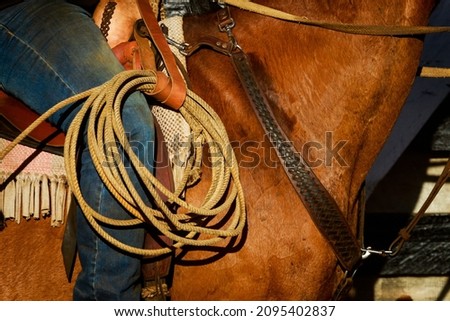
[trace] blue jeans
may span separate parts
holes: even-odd
[[[0,11],[0,85],[6,91],[19,98],[37,112],[42,113],[58,102],[68,97],[103,83],[124,69],[116,59],[90,15],[81,8],[61,0],[30,0]],[[74,290],[74,299],[83,300],[140,300],[141,281],[140,276],[140,258],[121,252],[98,237],[79,209],[77,216],[77,241],[82,270],[77,279]],[[125,102],[123,108],[124,127],[134,150],[149,169],[153,171],[153,151],[154,131],[152,114],[142,93],[133,93]],[[80,187],[88,204],[99,213],[113,218],[124,219],[131,218],[128,212],[116,202],[99,178],[85,146],[81,154]],[[135,228],[107,228],[111,235],[127,244],[142,248],[144,240],[144,229],[140,226]],[[66,108],[50,118],[51,122],[66,131],[81,104],[76,104]],[[127,166],[135,185],[139,185],[139,181],[133,173],[133,168]],[[142,188],[138,189],[145,198],[145,193]],[[129,161],[123,156],[124,163]]]

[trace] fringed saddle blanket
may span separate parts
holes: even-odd
[[[38,219],[50,217],[50,222],[52,226],[59,226],[63,224],[66,213],[70,205],[71,197],[70,191],[66,180],[63,157],[45,152],[41,152],[36,155],[35,149],[21,145],[17,145],[4,159],[0,165],[0,183],[3,187],[0,191],[0,209],[6,220],[13,220],[18,223],[23,219]],[[10,142],[4,139],[0,139],[0,149],[4,149]],[[25,163],[26,165],[22,170],[22,167]]]

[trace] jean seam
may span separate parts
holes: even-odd
[[[98,299],[97,294],[96,282],[97,268],[98,255],[99,253],[100,236],[96,236],[98,237],[95,237],[95,252],[93,268],[93,274],[92,283],[93,291],[93,295],[96,300]],[[105,192],[105,188],[101,186],[100,187],[99,199],[98,206],[99,212],[101,212],[100,210],[102,207],[102,203],[103,193]]]
[[[26,48],[32,51],[40,61],[44,63],[47,68],[57,77],[66,88],[70,90],[73,95],[76,93],[70,85],[65,82],[63,78],[61,76],[47,61],[44,57],[40,55],[38,51],[36,51],[34,47],[31,46],[20,37],[18,36],[3,24],[0,24],[0,28],[1,26],[7,33],[11,35],[11,37],[15,39],[22,45]],[[8,80],[9,78],[10,74],[9,76],[8,74]]]

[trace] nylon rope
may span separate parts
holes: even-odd
[[[86,218],[97,233],[108,242],[129,253],[153,257],[167,253],[184,245],[201,246],[212,245],[226,238],[238,236],[242,231],[246,222],[245,201],[243,190],[240,182],[238,164],[230,144],[226,130],[219,117],[210,106],[189,89],[186,100],[180,111],[193,130],[195,146],[185,170],[182,182],[174,193],[166,189],[142,163],[132,149],[126,137],[121,117],[121,109],[124,98],[132,92],[139,91],[151,95],[156,85],[157,78],[154,71],[146,70],[133,70],[122,72],[104,84],[68,98],[57,104],[44,113],[3,150],[0,153],[0,161],[35,128],[53,114],[68,105],[83,100],[84,104],[73,120],[66,134],[64,149],[64,158],[68,183]],[[95,167],[104,184],[117,200],[134,218],[126,220],[111,219],[97,212],[87,204],[80,189],[77,172],[77,152],[83,132],[81,125],[87,121],[87,145]],[[103,228],[102,224],[114,226],[134,226],[148,221],[163,234],[175,242],[173,246],[159,249],[143,249],[127,245],[109,235]],[[200,206],[195,206],[187,202],[180,196],[190,184],[193,177],[199,177],[201,169],[204,143],[208,146],[212,178],[210,186]],[[139,195],[130,178],[122,161],[115,156],[120,155],[120,150],[127,154],[134,169],[147,190],[152,196],[157,208],[149,207]],[[171,210],[166,202],[177,206],[179,211]],[[169,201],[164,202],[159,193],[165,195]],[[207,223],[216,218],[211,228]],[[224,215],[231,211],[231,215]]]

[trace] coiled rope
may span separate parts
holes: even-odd
[[[70,104],[86,99],[67,131],[64,149],[64,157],[68,183],[83,213],[95,231],[108,242],[129,253],[153,257],[167,253],[184,245],[205,246],[214,244],[228,237],[238,236],[242,231],[246,221],[245,202],[243,190],[239,178],[238,164],[232,149],[224,126],[215,111],[199,97],[189,90],[185,101],[180,111],[192,129],[194,145],[182,181],[174,193],[164,187],[142,163],[133,151],[126,137],[121,117],[121,110],[124,97],[135,91],[139,91],[152,95],[156,86],[157,73],[149,70],[134,70],[122,72],[106,83],[69,98],[57,104],[43,114],[0,153],[0,161],[22,140],[43,121],[59,110]],[[87,145],[95,167],[104,184],[118,201],[134,218],[126,220],[111,219],[97,212],[86,203],[79,185],[77,173],[77,159],[76,155],[83,129],[82,125],[87,119]],[[100,224],[102,223],[112,226],[133,226],[149,222],[161,233],[174,241],[173,247],[166,247],[159,249],[143,249],[127,245],[109,235]],[[211,170],[212,178],[209,188],[200,206],[194,206],[188,203],[180,196],[189,184],[192,178],[201,171],[202,161],[202,152],[204,143],[208,146],[212,166]],[[116,157],[121,149],[127,154],[136,173],[152,196],[157,208],[149,207],[139,195],[132,183],[122,162]],[[178,206],[178,211],[172,211],[166,203]],[[207,226],[214,217],[214,228]],[[163,201],[161,194],[166,196],[168,201]],[[231,215],[226,215],[230,210],[235,210]]]

